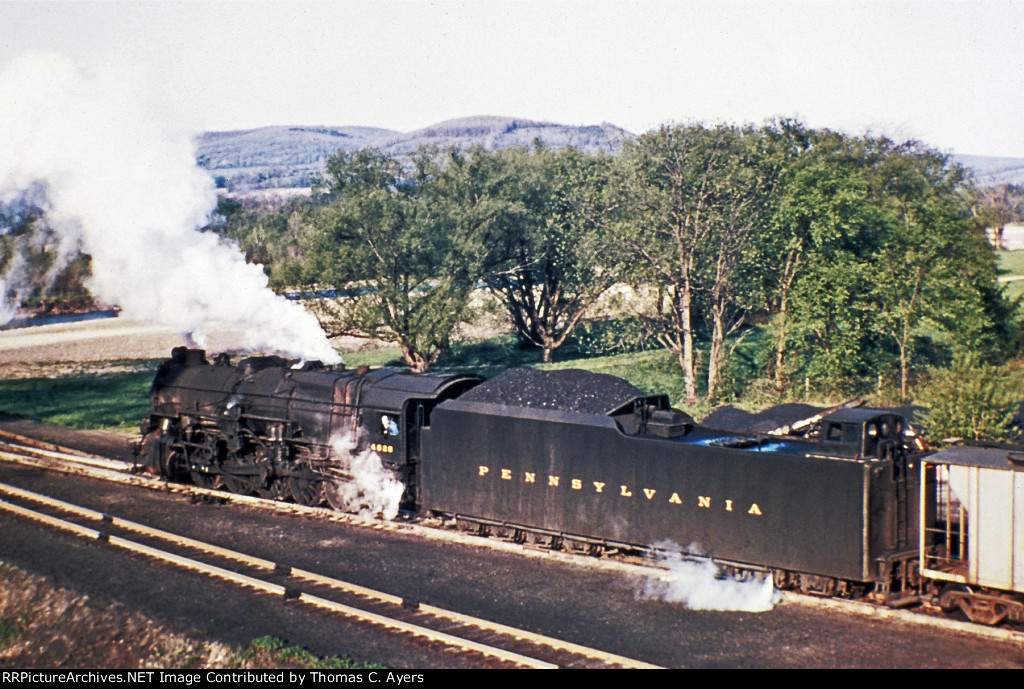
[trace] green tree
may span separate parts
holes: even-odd
[[[872,312],[866,297],[872,290],[871,275],[865,264],[855,252],[840,246],[812,256],[808,265],[797,280],[792,293],[791,327],[787,335],[791,354],[796,361],[795,370],[829,390],[851,391],[874,370],[872,358],[875,350]]]
[[[17,308],[46,308],[46,301],[67,302],[72,299],[86,304],[91,302],[86,286],[91,275],[91,256],[83,253],[80,241],[65,236],[51,227],[44,212],[45,200],[42,190],[34,188],[22,195],[16,195],[7,202],[0,202],[0,297],[5,303],[0,305],[0,309],[12,315]]]
[[[327,162],[328,195],[312,219],[312,227],[302,241],[301,274],[304,284],[321,296],[313,300],[313,308],[330,336],[353,335],[398,343],[406,363],[415,371],[424,372],[448,349],[454,327],[465,318],[469,294],[474,282],[472,238],[461,233],[462,225],[450,222],[434,203],[439,168],[427,153],[418,155],[411,170],[404,169],[397,159],[369,149],[338,153]]]
[[[627,214],[619,233],[627,259],[635,262],[639,278],[659,291],[655,311],[643,314],[647,326],[665,348],[676,355],[683,370],[686,403],[696,404],[698,366],[695,339],[695,312],[703,301],[711,326],[708,365],[708,397],[715,395],[726,353],[724,342],[727,335],[746,315],[737,297],[737,283],[733,280],[758,224],[768,181],[757,154],[759,134],[752,128],[695,125],[666,127],[640,135],[625,147],[620,181]]]
[[[978,219],[985,227],[993,230],[995,247],[1000,250],[1005,249],[1003,241],[1005,227],[1008,223],[1024,221],[1024,187],[1017,185],[1001,184],[979,190],[972,209]]]
[[[782,395],[788,384],[789,356],[795,335],[804,338],[811,334],[829,350],[829,358],[841,331],[846,336],[848,331],[841,327],[842,314],[828,307],[834,294],[854,295],[861,284],[843,285],[845,280],[858,278],[856,272],[848,269],[832,273],[820,267],[849,264],[852,257],[846,251],[869,220],[865,214],[866,184],[862,179],[863,161],[853,142],[843,135],[826,130],[809,130],[797,121],[783,120],[765,128],[766,141],[780,170],[779,179],[768,202],[767,221],[757,243],[754,261],[761,279],[766,311],[773,316],[773,349],[771,365],[776,393]],[[808,272],[813,273],[804,285],[799,282]],[[846,304],[833,304],[834,308],[844,308]]]
[[[556,151],[537,147],[531,152],[513,149],[491,154],[477,150],[476,155],[494,155],[502,182],[491,189],[504,209],[503,221],[491,226],[484,242],[490,249],[482,274],[487,285],[504,302],[520,339],[541,349],[544,362],[551,361],[553,351],[563,344],[596,301],[614,284],[617,276],[606,249],[608,203],[605,197],[611,163],[606,155],[586,154],[570,148]]]
[[[961,169],[950,164],[947,158],[915,143],[896,144],[885,138],[854,138],[823,131],[806,131],[785,122],[778,140],[784,143],[785,168],[775,196],[764,242],[759,245],[775,331],[774,372],[777,391],[786,388],[785,374],[795,372],[826,382],[830,387],[848,388],[893,367],[902,397],[906,397],[914,368],[930,357],[933,362],[954,351],[982,348],[1005,353],[1014,337],[1014,306],[1006,301],[995,282],[994,256],[971,217],[968,201],[972,196]]]
[[[880,211],[878,215],[882,234],[875,255],[876,278],[873,282],[879,329],[897,346],[899,361],[900,398],[907,396],[914,342],[924,326],[942,321],[930,316],[947,310],[951,304],[977,302],[972,275],[985,269],[985,260],[992,262],[991,249],[983,239],[974,234],[969,210],[963,202],[965,195],[959,193],[967,182],[963,170],[950,164],[947,156],[924,148],[913,142],[900,145],[882,139],[873,142],[877,161],[872,168],[875,181],[873,202]],[[957,329],[982,331],[988,323],[961,322]]]

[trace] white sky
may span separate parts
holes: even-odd
[[[946,152],[1024,157],[1024,0],[910,1],[657,1],[593,0],[305,2],[53,2],[0,0],[0,66],[30,50],[58,51],[89,70],[123,69],[127,79],[144,78],[139,94],[167,103],[197,129],[233,129],[272,125],[365,125],[408,131],[453,118],[474,115],[506,115],[569,124],[613,123],[638,133],[668,121],[711,120],[755,123],[774,116],[796,116],[809,125],[919,139]]]

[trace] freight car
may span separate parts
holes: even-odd
[[[978,501],[964,503],[958,461],[917,451],[903,417],[880,409],[841,409],[789,435],[746,434],[705,429],[671,405],[665,395],[647,395],[621,379],[586,372],[511,370],[486,382],[476,376],[417,374],[388,370],[336,370],[312,362],[301,366],[278,357],[250,357],[233,366],[222,356],[210,364],[202,351],[178,348],[158,372],[152,388],[152,414],[143,422],[140,464],[175,479],[314,504],[335,494],[331,487],[349,478],[331,440],[342,435],[355,438],[354,451],[373,450],[404,485],[404,508],[453,519],[483,533],[498,531],[513,538],[598,552],[610,548],[646,548],[669,541],[727,567],[772,574],[776,586],[829,595],[870,594],[892,605],[916,602],[922,594],[940,593],[943,606],[960,608],[979,621],[1024,620],[1018,592],[1024,580],[1024,555],[1012,580],[985,579],[969,572],[979,558],[955,557],[954,541],[970,555],[983,539],[967,528],[959,509],[977,510]],[[1024,482],[1014,476],[1018,509],[1024,511]],[[977,586],[999,586],[1000,593],[977,592]],[[972,528],[988,528],[988,522],[974,520]]]
[[[921,522],[929,524],[919,533],[919,558],[921,573],[934,586],[939,606],[948,611],[960,608],[969,619],[981,623],[1024,622],[1024,468],[1024,447],[1003,445],[985,446],[962,445],[950,448],[925,457],[920,466],[921,475],[928,477],[921,490]]]

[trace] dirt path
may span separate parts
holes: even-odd
[[[127,360],[164,358],[175,346],[189,345],[184,335],[164,326],[118,317],[0,331],[0,377],[57,376],[82,371],[76,364],[87,362],[122,362]],[[233,354],[245,352],[243,332],[226,329],[211,329],[203,346],[210,353],[229,352]],[[380,346],[384,343],[351,337],[340,337],[330,341],[341,352],[352,351],[370,346]],[[90,366],[89,372],[103,373],[102,367]],[[119,369],[115,365],[110,371]]]

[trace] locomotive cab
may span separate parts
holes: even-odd
[[[834,412],[823,418],[817,432],[817,440],[820,448],[824,453],[866,459],[874,457],[880,459],[897,457],[903,448],[903,437],[904,423],[900,416],[875,409],[845,409]]]

